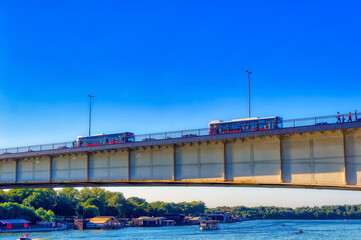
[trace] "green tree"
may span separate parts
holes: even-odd
[[[136,197],[131,197],[127,199],[129,205],[132,205],[132,214],[130,214],[134,217],[146,216],[147,215],[151,216],[152,213],[148,213],[147,210],[148,208],[149,210],[149,206],[145,199],[140,198]]]
[[[41,207],[47,210],[53,210],[53,209],[55,202],[56,197],[56,193],[53,189],[47,188],[44,188],[40,189],[34,189],[34,190],[30,196],[23,200],[23,204],[27,206],[33,207],[37,209]]]
[[[107,191],[106,194],[106,210],[105,208],[106,215],[115,216],[120,216],[124,215],[124,207],[127,201],[124,197],[122,193],[116,193]]]
[[[0,219],[17,219],[22,218],[20,219],[25,219],[34,223],[40,219],[36,214],[34,208],[21,205],[22,204],[6,202],[8,203],[4,203],[0,204]]]
[[[0,190],[0,203],[2,203],[9,202],[10,200],[10,198],[7,194],[7,193],[2,190]]]
[[[42,208],[40,208],[35,211],[35,212],[39,218],[40,218],[44,221],[53,222],[51,221],[55,220],[55,214],[50,210],[47,211]]]
[[[90,198],[95,198],[101,201],[101,202],[105,202],[106,198],[106,192],[104,189],[96,187],[92,187],[94,188],[83,188],[83,189],[79,191],[79,196],[78,198],[80,202],[85,202]]]
[[[83,208],[83,217],[86,218],[92,218],[100,215],[99,213],[99,209],[96,206],[92,205],[88,205]]]
[[[7,194],[11,202],[15,202],[21,204],[23,203],[23,200],[30,196],[34,191],[34,189],[12,189],[8,191]]]
[[[54,213],[59,216],[72,216],[76,215],[77,203],[72,201],[66,195],[59,193],[58,192],[58,197],[57,195],[56,200],[54,208]]]
[[[84,203],[83,204],[84,207],[91,206],[96,206],[98,208],[99,212],[100,215],[104,215],[105,211],[105,202],[100,201],[99,199],[94,198],[90,198]]]

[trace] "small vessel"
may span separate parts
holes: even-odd
[[[28,234],[24,234],[23,236],[16,240],[31,240],[33,239],[29,238]]]
[[[302,229],[300,229],[299,228],[298,233],[303,233]]]
[[[201,220],[200,222],[199,229],[202,230],[219,230],[220,228],[219,221],[217,220]]]

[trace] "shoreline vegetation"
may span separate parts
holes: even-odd
[[[84,188],[80,190],[73,188],[64,188],[59,190],[55,190],[50,188],[28,189],[12,189],[8,191],[0,190],[0,219],[26,219],[34,224],[38,221],[52,221],[63,218],[90,218],[98,216],[114,216],[120,218],[126,218],[130,219],[137,218],[141,216],[160,217],[166,214],[181,214],[197,216],[204,214],[211,214],[222,211],[223,212],[231,212],[234,216],[245,217],[252,220],[291,220],[295,219],[299,220],[328,219],[361,219],[361,205],[340,205],[332,206],[288,208],[271,206],[249,207],[244,206],[207,208],[204,202],[200,201],[172,203],[158,201],[149,203],[144,199],[136,197],[125,198],[121,192],[113,192],[97,187],[92,188]]]

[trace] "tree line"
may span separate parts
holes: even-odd
[[[237,216],[242,216],[246,217],[250,219],[258,220],[265,219],[303,219],[307,220],[318,219],[361,219],[361,205],[336,205],[334,206],[310,207],[287,208],[271,206],[249,207],[242,206],[230,207],[219,207],[206,210],[206,213],[213,213],[217,211],[221,211],[230,212]]]
[[[0,190],[0,219],[19,218],[24,218],[33,222],[40,219],[46,220],[55,218],[55,216],[89,218],[97,216],[114,216],[124,218],[133,218],[141,216],[162,216],[165,214],[189,214],[196,213],[203,214],[207,208],[204,203],[200,201],[173,203],[168,203],[160,201],[148,203],[145,199],[135,197],[125,198],[122,193],[108,191],[102,188],[95,187],[93,188],[83,188],[79,190],[75,188],[64,188],[59,190],[55,190],[50,188],[28,189],[12,189],[8,191],[4,191]],[[2,211],[2,207],[9,209],[11,205],[11,211]]]
[[[8,191],[0,190],[0,219],[23,218],[33,222],[41,220],[52,221],[56,216],[69,217],[89,218],[97,216],[114,216],[122,218],[135,218],[141,216],[153,216],[157,217],[166,214],[210,214],[219,211],[230,212],[237,216],[243,216],[252,219],[357,219],[361,219],[361,205],[326,206],[318,207],[311,207],[287,208],[270,206],[268,207],[247,207],[243,206],[207,208],[204,202],[198,201],[189,202],[169,203],[158,201],[149,203],[144,199],[136,197],[125,198],[121,192],[114,192],[108,191],[102,188],[95,187],[93,188],[83,188],[79,190],[75,188],[64,188],[59,190],[55,190],[50,188],[28,189],[12,189]]]

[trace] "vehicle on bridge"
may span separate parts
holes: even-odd
[[[256,118],[237,119],[229,121],[219,121],[221,120],[213,121],[209,122],[209,135],[221,134],[232,133],[244,132],[262,130],[282,128],[283,126],[283,119],[280,117],[272,117],[260,118],[256,117]]]
[[[126,132],[125,133],[107,134],[99,134],[91,136],[86,137],[82,136],[78,137],[77,141],[77,145],[78,147],[87,146],[95,146],[109,144],[115,144],[129,142],[135,142],[135,140],[134,133]]]
[[[156,141],[158,139],[147,137],[149,138],[145,138],[141,140],[144,142]]]

